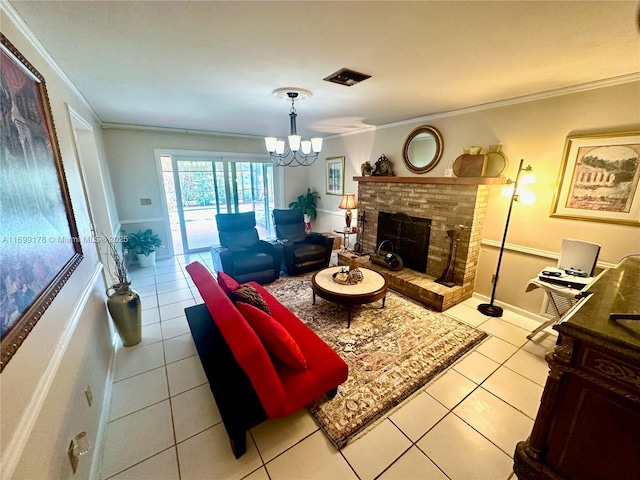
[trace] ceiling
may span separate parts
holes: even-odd
[[[636,79],[640,68],[640,44],[637,1],[382,1],[293,1],[196,1],[8,1],[104,122],[255,135],[287,136],[290,104],[270,94],[277,87],[299,87],[313,91],[312,98],[296,103],[299,133],[305,137],[337,134],[463,108],[619,77]],[[322,79],[343,67],[369,74],[371,78],[351,88],[327,82]]]

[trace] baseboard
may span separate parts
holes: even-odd
[[[494,300],[494,304],[499,306],[506,310],[510,311],[519,315],[523,316],[541,323],[548,321],[548,319],[538,314],[533,313],[529,311],[512,305],[505,302]],[[484,303],[489,303],[490,297],[474,292],[472,297]]]
[[[102,456],[103,454],[110,411],[113,383],[115,376],[115,370],[117,355],[117,348],[119,340],[112,327],[110,328],[112,335],[112,352],[106,377],[103,400],[102,404],[103,406],[100,417],[95,442],[95,446],[93,453],[89,478],[91,480],[100,480],[101,476]]]

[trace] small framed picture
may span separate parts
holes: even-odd
[[[340,157],[332,157],[326,159],[326,193],[330,195],[343,195],[344,191],[344,176],[345,156]]]
[[[551,216],[582,220],[640,226],[640,196],[638,185],[640,178],[640,130],[615,133],[597,133],[567,137],[562,162],[558,176],[557,190],[552,205]]]

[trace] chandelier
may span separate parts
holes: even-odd
[[[313,164],[321,151],[323,139],[318,137],[307,140],[302,140],[300,135],[297,134],[296,121],[297,116],[294,103],[297,98],[304,99],[308,98],[312,95],[310,91],[300,89],[285,88],[273,90],[273,94],[281,98],[288,98],[291,100],[290,117],[290,134],[288,137],[288,143],[275,137],[265,137],[265,143],[267,151],[269,152],[272,163],[276,166],[309,166]]]

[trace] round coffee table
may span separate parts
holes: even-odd
[[[384,308],[388,283],[386,279],[378,273],[372,270],[360,267],[360,269],[363,274],[363,281],[354,285],[344,285],[337,283],[333,280],[333,274],[345,267],[329,267],[315,273],[312,278],[313,298],[313,305],[315,301],[316,294],[322,298],[345,306],[347,310],[348,328],[350,327],[353,306],[372,303],[378,300],[382,299],[382,306],[379,308]]]

